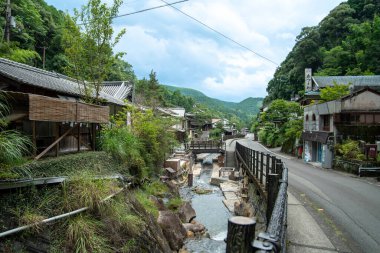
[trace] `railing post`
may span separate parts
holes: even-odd
[[[263,162],[264,158],[264,154],[262,153],[260,153],[260,183],[263,184],[263,164],[264,166]]]
[[[256,158],[255,163],[256,161],[256,177],[258,180],[259,176],[259,152],[258,151],[254,152],[256,153],[255,158],[256,156],[255,160]]]
[[[276,156],[272,156],[271,165],[271,172],[269,173],[275,174],[276,172]]]
[[[267,188],[268,180],[268,175],[270,174],[269,169],[270,171],[270,160],[271,158],[269,154],[266,154],[266,170],[265,175],[266,181],[265,179],[266,185],[265,185],[267,192],[268,190],[268,186]]]
[[[267,188],[267,197],[268,195],[267,202],[267,208],[266,212],[267,224],[268,225],[272,214],[275,203],[276,200],[279,187],[279,175],[277,174],[269,174],[267,180],[268,187]]]
[[[236,216],[229,218],[228,223],[227,246],[226,249],[226,253],[251,253],[252,251],[251,243],[255,237],[255,231],[256,221],[251,218],[239,216]]]

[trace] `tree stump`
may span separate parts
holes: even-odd
[[[256,221],[251,218],[239,216],[235,216],[228,219],[228,227],[227,244],[226,253],[249,253],[253,252],[251,245],[251,243],[254,239],[255,235],[255,231]]]

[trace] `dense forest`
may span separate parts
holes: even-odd
[[[380,75],[380,1],[376,0],[349,0],[342,3],[331,11],[317,26],[311,27],[304,27],[296,39],[296,43],[292,50],[276,71],[267,88],[268,95],[263,102],[266,104],[278,98],[289,99],[298,92],[302,94],[304,87],[304,72],[305,68],[312,68],[314,75]]]

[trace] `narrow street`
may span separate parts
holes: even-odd
[[[380,183],[373,181],[368,181],[364,178],[359,178],[353,175],[342,173],[336,171],[321,169],[305,163],[300,159],[277,153],[281,159],[285,162],[289,169],[289,191],[296,196],[299,201],[307,208],[310,213],[317,221],[337,249],[342,252],[380,252]],[[273,152],[265,148],[260,144],[249,139],[239,140],[239,142],[261,152]]]

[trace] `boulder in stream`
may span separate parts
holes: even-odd
[[[180,218],[183,223],[187,223],[189,222],[196,217],[196,213],[195,211],[189,202],[185,201],[180,207],[178,211],[179,218]]]
[[[164,235],[169,243],[171,249],[177,251],[183,246],[183,243],[185,238],[187,234],[186,230],[182,224],[181,221],[177,215],[171,211],[159,211],[159,215],[157,221],[160,226],[162,230]]]
[[[188,231],[190,231],[194,233],[201,233],[206,230],[205,229],[204,225],[203,225],[199,223],[195,222],[196,223],[185,223],[183,224],[184,228]]]

